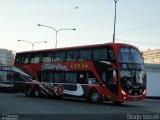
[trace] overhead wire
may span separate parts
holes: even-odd
[[[138,27],[126,30],[127,31],[124,31],[116,33],[116,35],[122,34],[127,32],[131,32],[136,30],[143,29],[148,27],[153,26],[157,24],[160,24],[160,21],[159,21],[149,24]],[[106,38],[112,37],[112,35],[107,35],[109,36],[99,38],[95,40],[94,40],[90,42],[94,42],[103,38],[103,39]]]
[[[120,32],[116,34],[120,34],[133,31],[146,28],[147,27],[154,26],[152,25],[160,24],[160,21],[158,21],[156,22],[142,26],[131,29],[121,32]]]

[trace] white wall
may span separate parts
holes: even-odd
[[[156,69],[149,69],[148,71],[148,68],[146,72],[147,74],[147,96],[151,97],[149,96],[154,97],[160,97],[160,69],[154,70]]]

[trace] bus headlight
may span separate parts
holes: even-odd
[[[146,95],[146,90],[144,90],[143,93],[143,95]]]
[[[122,90],[121,89],[121,93],[124,95],[126,95],[126,92]]]

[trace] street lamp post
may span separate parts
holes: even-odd
[[[35,43],[47,43],[47,41],[42,41],[32,42],[24,40],[19,40],[17,41],[21,41],[29,43],[32,45],[32,49],[33,51],[33,47]]]
[[[114,23],[114,28],[113,39],[113,43],[115,43],[115,33],[116,21],[116,5],[118,0],[114,0],[115,4],[115,10]]]
[[[58,29],[58,30],[52,27],[44,25],[38,24],[38,26],[48,27],[49,28],[53,29],[56,33],[56,41],[55,48],[57,48],[57,35],[59,31],[64,30],[77,30],[75,28],[71,29],[70,28]]]

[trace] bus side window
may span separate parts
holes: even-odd
[[[103,60],[107,60],[107,48],[97,48],[93,50],[93,60],[96,61]]]
[[[53,82],[53,73],[51,72],[46,71],[44,72],[39,72],[39,81],[42,82]]]
[[[65,60],[65,52],[58,52],[53,55],[54,57],[53,58],[53,62],[61,62]]]
[[[44,78],[43,80],[43,72],[42,71],[38,71],[38,78],[39,82],[43,82]]]
[[[79,61],[91,60],[92,56],[92,51],[90,50],[79,50],[78,58],[78,62]]]
[[[53,82],[53,73],[51,72],[46,72],[46,73],[44,77],[45,82]]]
[[[77,83],[77,73],[66,73],[65,76],[65,82],[68,83]]]
[[[21,55],[17,55],[19,56],[16,56],[16,61],[14,62],[21,64],[19,63],[23,63],[23,57],[25,56]]]
[[[25,55],[24,59],[24,63],[30,63],[31,61],[31,55],[29,54],[27,55]]]
[[[40,63],[41,62],[41,58],[42,54],[33,54],[31,58],[31,63]]]
[[[107,76],[106,72],[102,72],[101,77],[103,82],[106,84],[107,80]]]
[[[66,58],[67,56],[67,61],[76,61],[78,56],[78,51],[74,50],[72,51],[67,51],[67,55]]]
[[[96,78],[89,78],[88,80],[88,84],[95,84],[96,82]]]
[[[54,73],[54,83],[64,83],[65,74],[63,73]]]
[[[108,51],[108,55],[107,53],[108,57],[107,59],[109,59],[107,60],[111,62],[115,61],[115,57],[116,59],[114,52],[112,48],[109,48]]]
[[[48,62],[52,62],[52,53],[44,53],[43,56],[42,61],[43,63]]]
[[[101,75],[101,79],[103,80],[104,84],[113,84],[113,70],[109,70],[105,72],[102,72]]]
[[[113,82],[113,70],[108,70],[107,73],[107,84],[112,84]]]
[[[78,74],[79,78],[78,76],[78,83],[83,84],[87,84],[86,77],[86,73],[85,72],[83,73]]]
[[[92,74],[94,73],[89,72],[87,74],[86,72],[86,77],[88,84],[95,84],[97,81],[94,75]]]

